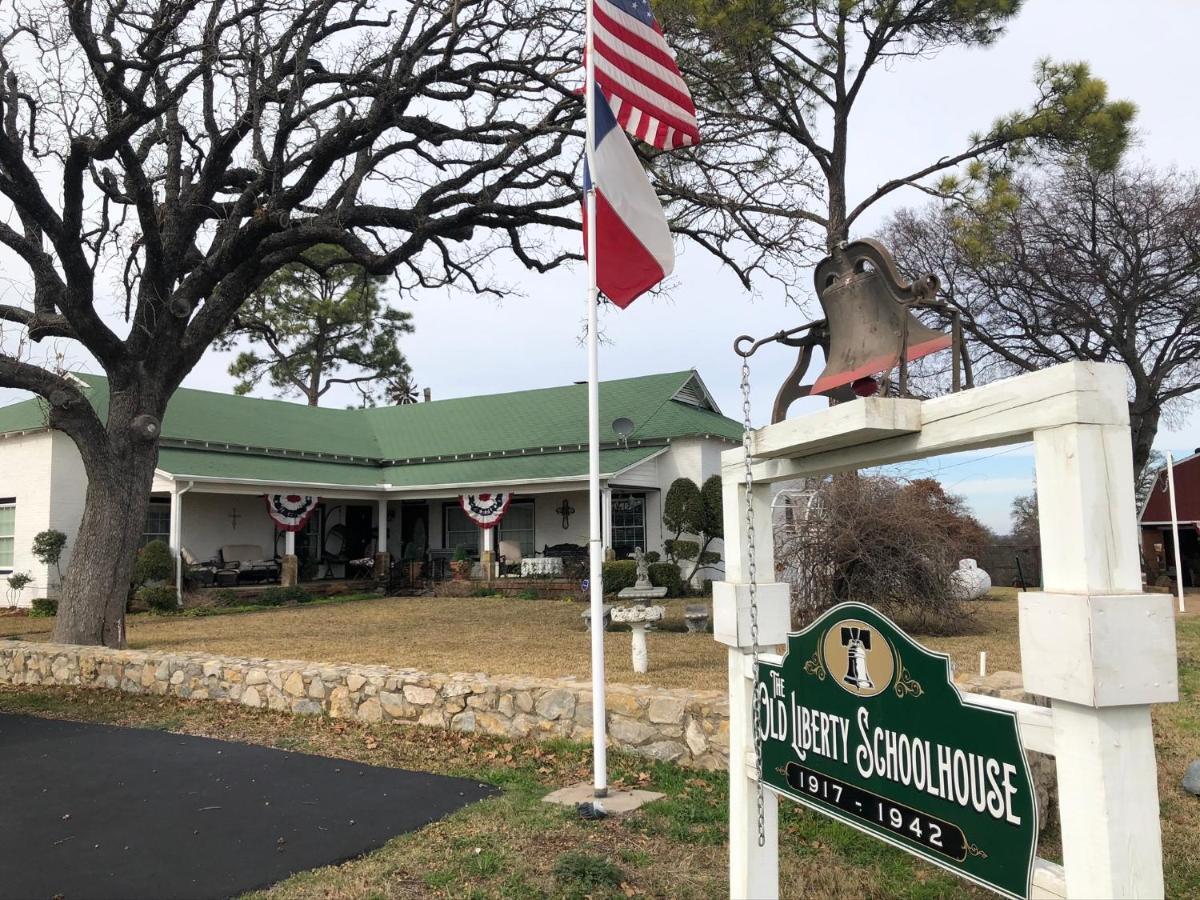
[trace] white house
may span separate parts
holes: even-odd
[[[407,548],[420,557],[462,545],[482,550],[483,534],[457,505],[459,495],[504,490],[516,496],[495,537],[531,556],[557,545],[586,546],[588,522],[586,422],[586,385],[575,385],[372,409],[329,409],[187,389],[177,391],[164,418],[158,467],[145,526],[145,541],[161,539],[201,560],[216,558],[227,545],[257,545],[268,559],[282,556],[286,540],[267,513],[266,495],[299,493],[319,497],[318,509],[296,540],[296,552],[310,576],[344,577],[345,561],[384,548],[395,559]],[[695,370],[604,382],[600,387],[604,543],[621,557],[637,546],[662,551],[661,499],[674,479],[684,475],[699,483],[719,471],[719,453],[741,441],[741,425],[722,415]],[[32,399],[0,410],[0,576],[27,571],[34,581],[20,596],[22,606],[45,594],[57,575],[32,557],[33,535],[50,527],[68,534],[64,571],[82,513],[87,476],[71,439],[47,428],[43,403]],[[102,411],[107,403],[107,379],[79,374],[92,403]],[[634,431],[624,440],[609,424],[619,418],[631,419]]]

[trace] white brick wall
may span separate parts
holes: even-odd
[[[3,438],[0,442],[0,498],[16,498],[14,557],[12,569],[0,569],[0,594],[8,605],[6,577],[13,572],[27,572],[34,580],[20,595],[19,605],[29,606],[33,598],[45,596],[50,578],[49,570],[32,556],[33,535],[50,527],[52,503],[51,477],[54,455],[54,436],[50,432]]]

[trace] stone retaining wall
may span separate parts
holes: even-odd
[[[412,669],[362,665],[324,665],[299,661],[214,656],[209,654],[152,652],[12,641],[0,643],[0,684],[73,686],[241,704],[250,707],[371,722],[394,722],[537,740],[554,737],[590,740],[592,711],[590,683],[572,679],[503,678],[477,673],[431,674]],[[728,751],[728,708],[725,692],[663,689],[639,686],[609,685],[607,695],[610,745],[661,760],[710,769],[726,767]]]

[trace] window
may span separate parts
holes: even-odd
[[[0,569],[11,571],[14,564],[15,525],[15,512],[16,502],[14,498],[0,499]]]
[[[140,546],[144,546],[153,541],[161,541],[169,544],[170,532],[170,501],[151,500],[148,508]]]
[[[519,544],[522,557],[532,557],[537,553],[535,527],[535,503],[533,499],[512,501],[508,511],[498,527],[496,549],[499,553],[499,541],[511,541]]]
[[[613,550],[618,558],[630,558],[636,547],[646,548],[645,537],[645,521],[646,499],[645,494],[613,494],[612,501],[612,536]]]
[[[443,522],[444,548],[454,550],[464,545],[473,557],[478,553],[479,545],[479,528],[467,515],[458,503],[443,505]]]

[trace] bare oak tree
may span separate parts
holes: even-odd
[[[978,202],[962,202],[898,214],[886,232],[900,263],[910,271],[935,271],[941,278],[945,299],[961,312],[979,375],[985,378],[1017,374],[1072,360],[1120,362],[1129,371],[1132,450],[1136,472],[1146,467],[1162,417],[1200,391],[1200,184],[1195,177],[1132,167],[1107,173],[1070,161],[1029,173],[992,191]]]
[[[120,644],[124,602],[155,468],[160,424],[169,398],[249,295],[271,274],[319,243],[340,247],[372,273],[396,273],[403,283],[420,286],[462,281],[477,289],[480,261],[501,246],[533,270],[547,269],[569,256],[545,245],[545,227],[578,228],[575,158],[563,146],[578,136],[579,102],[561,76],[578,65],[578,10],[535,0],[243,0],[27,0],[0,12],[0,193],[8,213],[0,242],[27,270],[30,290],[0,307],[9,330],[0,360],[0,385],[34,392],[45,401],[48,425],[68,434],[80,451],[88,478],[86,503],[60,604],[54,637],[62,642]],[[84,348],[109,378],[110,401],[103,413],[52,363],[35,362],[31,344],[49,339]]]

